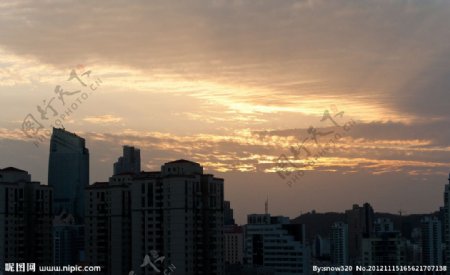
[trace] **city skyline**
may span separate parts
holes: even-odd
[[[182,159],[163,164],[160,171],[115,173],[107,182],[98,182],[86,187],[85,218],[83,225],[75,225],[73,216],[63,214],[55,217],[52,213],[53,188],[33,181],[30,174],[26,171],[11,167],[0,169],[0,193],[5,199],[2,209],[2,228],[0,237],[4,244],[0,252],[0,260],[6,271],[20,271],[45,270],[51,262],[60,268],[68,260],[72,268],[86,268],[106,274],[143,274],[179,272],[186,274],[256,274],[261,271],[267,274],[310,274],[320,269],[366,270],[365,274],[382,274],[386,270],[405,275],[407,271],[432,271],[437,275],[447,270],[448,252],[444,244],[448,243],[450,219],[449,204],[450,177],[444,191],[439,211],[428,215],[413,215],[407,216],[376,213],[370,204],[366,203],[360,207],[357,203],[344,213],[327,213],[323,215],[313,212],[293,220],[287,217],[270,215],[266,200],[265,214],[249,214],[245,225],[239,226],[234,223],[233,210],[224,198],[224,180],[204,172],[200,164]],[[85,231],[86,258],[71,262],[71,258],[79,244],[81,231]],[[139,159],[124,157],[131,152],[139,152],[137,148],[124,147],[123,164],[138,163]],[[38,263],[11,263],[11,260],[34,261]],[[375,272],[367,268],[371,266],[377,266]]]
[[[190,0],[183,3],[147,1],[86,4],[75,1],[48,1],[44,3],[20,0],[0,3],[0,91],[3,110],[0,120],[0,167],[14,166],[29,171],[35,179],[46,185],[49,139],[40,142],[38,148],[22,130],[24,119],[29,113],[41,122],[46,122],[45,131],[51,131],[42,110],[52,97],[58,115],[48,112],[50,120],[68,112],[61,125],[85,139],[91,158],[90,183],[107,180],[124,144],[142,149],[142,170],[157,170],[161,164],[174,159],[189,159],[202,164],[207,171],[227,180],[226,198],[232,202],[239,222],[244,222],[247,213],[264,213],[264,201],[269,193],[271,212],[293,217],[306,211],[343,211],[355,203],[369,202],[380,212],[430,213],[438,209],[442,190],[450,169],[450,93],[449,31],[450,2],[437,0],[332,1],[310,0],[290,1],[213,1],[207,4],[198,0]],[[292,148],[310,136],[310,125],[323,133],[335,130],[332,122],[320,120],[326,110],[333,114],[344,112],[337,122],[355,121],[354,126],[335,142],[335,146],[306,169],[305,174],[290,186],[279,175],[279,157],[285,154],[294,165],[301,166],[304,162],[292,155]],[[82,88],[73,76],[74,71],[100,83],[82,98]],[[321,146],[328,141],[328,136],[318,136]],[[77,97],[81,98],[75,110],[71,104]]]

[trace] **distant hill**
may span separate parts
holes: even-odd
[[[317,234],[324,237],[328,237],[331,226],[334,222],[342,221],[345,222],[346,220],[346,215],[343,213],[332,212],[322,213],[309,212],[301,215],[290,222],[297,224],[305,224],[306,228],[306,237],[307,241],[311,244],[311,242]]]
[[[330,229],[332,224],[339,221],[346,222],[346,217],[345,213],[330,212],[324,213],[309,212],[291,220],[292,223],[299,224],[305,224],[306,228],[306,239],[311,244],[315,236],[318,235],[325,237],[329,236]],[[404,237],[409,238],[411,237],[411,232],[413,228],[420,227],[420,221],[423,217],[432,215],[433,216],[438,216],[440,212],[434,212],[436,213],[426,214],[400,215],[388,213],[375,213],[375,218],[388,218],[393,221],[395,229],[400,231]]]

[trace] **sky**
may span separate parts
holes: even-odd
[[[443,0],[351,0],[341,1],[302,0],[124,1],[52,1],[13,0],[0,2],[0,99],[2,111],[0,118],[0,167],[12,166],[29,171],[34,180],[47,184],[49,139],[36,141],[37,135],[48,134],[52,126],[62,127],[85,138],[90,152],[91,183],[106,180],[111,176],[113,164],[121,154],[121,145],[133,145],[141,148],[142,170],[157,171],[164,162],[182,158],[199,162],[207,172],[225,179],[225,195],[234,209],[238,222],[244,223],[247,214],[263,212],[267,196],[271,214],[293,217],[309,211],[342,211],[357,203],[370,202],[376,211],[412,213],[430,213],[443,205],[443,193],[450,169],[450,2]],[[31,121],[43,128],[23,128]]]

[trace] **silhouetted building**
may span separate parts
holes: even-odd
[[[426,217],[421,220],[422,244],[422,264],[427,265],[443,265],[443,255],[441,223],[436,217]]]
[[[131,270],[131,236],[132,232],[131,227],[131,209],[130,186],[132,179],[131,175],[118,175],[110,178],[109,182],[98,182],[86,188],[86,204],[85,227],[86,233],[85,237],[86,259],[89,264],[102,266],[102,274],[128,274]],[[140,235],[141,239],[141,244],[146,239]],[[135,199],[140,200],[140,195]],[[144,260],[142,256],[141,263]]]
[[[389,266],[393,267],[406,265],[406,240],[402,238],[399,232],[391,232],[387,233],[382,233],[375,237],[362,238],[362,265],[367,267],[370,266]],[[365,271],[364,274],[386,274],[386,271],[375,271],[373,272]],[[397,271],[393,270],[388,273],[391,274],[407,274],[407,271]]]
[[[224,201],[224,225],[235,225],[234,214],[234,213],[233,209],[232,209],[229,201]]]
[[[305,227],[301,224],[290,224],[289,218],[280,216],[272,217],[268,214],[253,214],[248,216],[248,223],[245,227],[245,257],[247,264],[255,266],[260,266],[272,268],[276,272],[273,274],[310,274],[310,250],[305,244]]]
[[[373,231],[374,212],[372,207],[366,202],[361,208],[358,204],[353,205],[353,209],[345,211],[348,226],[349,236],[349,256],[353,263],[357,263],[361,259],[362,245],[362,238],[365,237],[365,238],[370,237]]]
[[[49,167],[48,174],[48,183],[53,189],[53,210],[54,215],[58,215],[63,211],[74,216],[77,223],[83,219],[84,213],[84,188],[89,185],[89,152],[85,145],[85,140],[78,136],[63,129],[53,128],[53,132],[50,143]]]
[[[394,232],[394,225],[393,223],[390,219],[386,218],[377,218],[374,223],[374,234],[377,235],[389,232]]]
[[[342,222],[337,222],[332,225],[331,229],[330,238],[330,249],[331,263],[337,265],[348,265],[349,261],[348,238],[348,225]]]
[[[53,265],[58,266],[75,265],[80,263],[80,261],[84,260],[84,226],[79,224],[75,224],[75,220],[72,215],[63,212],[53,219]],[[59,274],[57,271],[55,274]],[[61,274],[65,274],[62,271]]]
[[[232,264],[234,265],[227,265],[226,268],[225,274],[228,275],[274,275],[276,274],[273,268],[261,266],[255,266],[236,264]]]
[[[153,250],[165,257],[165,263],[175,265],[177,273],[189,275],[200,274],[224,274],[223,241],[223,180],[202,172],[203,168],[197,163],[185,160],[177,160],[163,165],[160,172],[142,172],[136,175],[131,173],[115,175],[106,183],[97,183],[87,188],[86,215],[86,231],[87,259],[91,265],[105,265],[105,274],[127,274],[132,270],[139,274],[154,274],[154,270],[148,266],[141,268],[145,256]]]
[[[323,259],[324,258],[329,259],[330,257],[330,239],[322,237],[323,236],[317,235],[316,235],[313,241],[312,248],[312,256],[319,259]]]
[[[444,257],[445,265],[450,266],[450,173],[449,176],[449,184],[445,184],[444,199],[444,234],[445,248],[445,252]],[[447,270],[447,274],[450,274],[450,268],[448,272]]]
[[[445,247],[445,242],[446,238],[445,233],[446,232],[445,227],[446,222],[445,221],[446,219],[445,208],[446,207],[443,206],[439,207],[438,216],[438,218],[441,222],[442,241]],[[445,263],[445,254],[444,255],[443,259]],[[445,253],[445,251],[443,252]]]
[[[140,150],[134,147],[130,146],[123,146],[123,156],[119,157],[118,161],[114,164],[114,171],[113,175],[117,175],[121,174],[126,173],[138,174],[141,170]]]
[[[55,216],[53,231],[53,265],[60,265],[79,264],[84,258],[84,188],[88,186],[89,182],[89,152],[85,145],[85,139],[78,136],[63,129],[54,128],[50,142],[49,166],[48,175],[48,183],[53,189],[53,214]]]
[[[11,167],[0,170],[0,265],[2,270],[6,263],[36,263],[36,265],[52,265],[52,191],[51,187],[35,182],[31,181],[31,177],[28,172]]]

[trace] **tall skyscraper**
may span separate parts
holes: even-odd
[[[0,169],[0,271],[5,267],[5,263],[36,263],[36,265],[52,265],[52,192],[51,187],[35,182],[31,181],[31,176],[25,171],[13,167],[9,167],[4,169]]]
[[[360,261],[362,256],[362,238],[367,238],[371,236],[373,232],[374,212],[373,208],[366,202],[361,208],[358,204],[353,205],[352,209],[345,212],[347,220],[349,231],[349,251],[350,259]]]
[[[97,183],[87,188],[86,215],[86,248],[89,264],[105,266],[105,274],[123,274],[132,270],[139,274],[154,274],[154,269],[148,267],[141,267],[145,256],[155,251],[165,258],[164,264],[174,264],[177,273],[186,275],[215,274],[222,275],[224,271],[223,249],[223,225],[224,221],[223,210],[223,180],[212,175],[203,173],[203,167],[197,163],[185,160],[177,160],[163,165],[160,172],[141,172],[135,175],[128,173],[112,176],[108,183]]]
[[[349,261],[348,238],[348,225],[342,222],[337,222],[332,225],[331,229],[330,238],[330,249],[331,263],[338,265],[348,265]]]
[[[130,146],[123,146],[123,156],[119,157],[118,161],[114,164],[114,175],[118,175],[120,174],[127,173],[138,174],[141,170],[140,150],[134,147]]]
[[[270,214],[252,214],[248,216],[248,222],[245,228],[245,258],[247,263],[253,266],[261,266],[273,268],[276,274],[310,274],[311,270],[310,265],[310,249],[305,243],[305,226],[301,224],[291,224],[289,218],[280,216],[271,217]]]
[[[89,185],[89,152],[85,145],[85,140],[78,136],[63,129],[53,128],[53,133],[51,138],[50,147],[48,178],[48,183],[53,189],[53,211],[54,215],[58,215],[64,211],[69,214],[73,215],[77,221],[82,221],[84,214],[84,188]]]
[[[441,222],[435,217],[426,217],[421,220],[422,252],[422,264],[427,265],[443,265],[443,250],[442,239]]]

